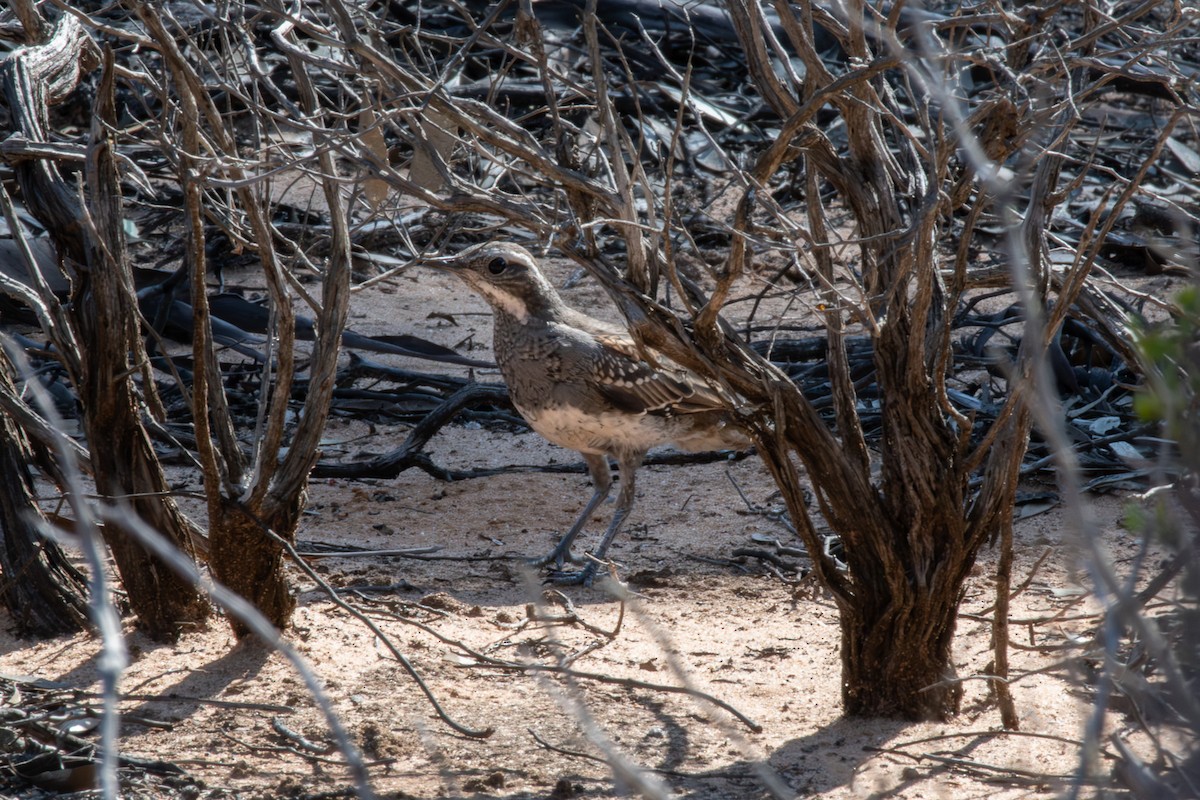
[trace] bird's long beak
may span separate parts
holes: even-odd
[[[461,260],[459,254],[451,254],[436,257],[424,258],[418,262],[420,266],[424,266],[443,271],[452,271],[461,265]]]
[[[470,260],[472,256],[482,249],[488,246],[489,242],[485,241],[465,248],[456,253],[424,259],[421,263],[435,269],[450,272],[458,271]]]

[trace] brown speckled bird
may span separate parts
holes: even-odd
[[[550,579],[560,584],[591,583],[597,566],[628,515],[634,500],[635,474],[649,448],[670,443],[689,450],[745,449],[749,439],[731,423],[730,399],[693,372],[654,352],[655,366],[642,359],[628,332],[568,307],[538,268],[535,258],[523,248],[509,243],[486,243],[426,264],[457,276],[489,303],[494,312],[494,352],[514,405],[535,431],[555,444],[581,452],[594,483],[594,492],[578,518],[551,553],[534,563],[555,565]],[[612,480],[607,457],[617,460],[621,486],[613,516],[591,559],[580,572],[562,569],[571,556],[571,545],[591,514],[610,492]]]

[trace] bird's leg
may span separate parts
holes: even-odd
[[[534,566],[543,566],[553,563],[556,569],[561,571],[566,562],[581,563],[571,552],[573,542],[580,532],[593,512],[608,497],[612,483],[611,471],[606,457],[602,455],[583,453],[594,487],[594,493],[573,525],[563,536],[556,547],[548,555],[530,562]]]
[[[607,550],[621,528],[633,505],[635,494],[635,476],[644,456],[643,451],[630,454],[621,454],[618,459],[618,466],[621,485],[616,507],[608,527],[586,566],[582,570],[575,572],[557,571],[550,574],[550,582],[561,585],[579,585],[590,586],[595,575],[599,562],[603,560]]]

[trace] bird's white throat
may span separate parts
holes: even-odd
[[[494,308],[511,316],[521,323],[527,322],[529,315],[527,306],[523,299],[508,292],[486,283],[480,283],[475,287]]]

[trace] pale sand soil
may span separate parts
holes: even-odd
[[[581,701],[612,746],[649,770],[681,797],[752,798],[767,796],[753,769],[761,761],[800,797],[1029,798],[1054,796],[1078,766],[1075,746],[1049,738],[997,734],[1000,719],[983,680],[966,681],[962,714],[949,723],[923,724],[840,717],[837,614],[830,599],[809,581],[786,583],[752,560],[739,567],[722,561],[758,532],[790,541],[784,528],[764,515],[749,513],[732,482],[754,503],[770,509],[774,486],[757,460],[750,459],[696,466],[644,468],[632,521],[611,552],[639,598],[612,639],[578,625],[526,623],[527,605],[540,597],[538,583],[524,579],[521,556],[543,554],[570,523],[591,491],[583,474],[520,473],[445,485],[413,470],[394,481],[314,482],[300,540],[378,549],[439,546],[438,555],[492,558],[424,561],[392,556],[315,559],[317,570],[334,585],[400,585],[363,606],[411,660],[454,718],[466,725],[496,729],[488,740],[457,736],[438,720],[413,682],[368,632],[296,569],[291,574],[300,602],[288,637],[320,674],[340,716],[365,752],[374,789],[384,797],[550,797],[562,780],[582,797],[613,796],[613,775],[603,763],[541,747],[532,735],[565,750],[600,756],[563,703]],[[130,754],[173,761],[210,787],[248,798],[343,790],[350,780],[344,767],[278,749],[288,742],[271,727],[273,718],[315,741],[326,741],[326,728],[298,677],[281,656],[235,640],[219,618],[206,629],[187,633],[176,646],[159,646],[130,630],[131,664],[121,681],[126,715],[121,746]],[[1013,631],[1015,642],[1042,648],[1012,650],[1013,689],[1024,733],[1079,739],[1089,700],[1054,647],[1095,629],[1095,607],[1075,595],[1077,561],[1057,508],[1018,524],[1014,586],[1025,580],[1039,557],[1052,550],[1012,607]],[[352,326],[365,334],[403,330],[453,345],[470,338],[487,354],[489,320],[449,279],[421,274],[356,295]],[[472,665],[457,651],[406,618],[495,657],[543,663],[574,653],[576,670],[678,686],[662,640],[694,687],[720,698],[764,727],[755,734],[700,700],[646,689],[534,676]],[[468,426],[444,429],[429,448],[436,462],[453,468],[579,460],[536,437]],[[28,675],[95,690],[98,641],[85,635],[40,642],[17,640],[0,633],[0,673]],[[994,551],[986,551],[968,587],[954,653],[961,676],[983,673],[991,658],[988,620],[975,616],[992,604]],[[326,457],[383,452],[403,441],[404,427],[333,420],[327,434]],[[564,590],[589,626],[612,631],[620,607],[602,588]],[[1096,498],[1106,547],[1119,562],[1132,556],[1136,543],[1119,526],[1124,498]],[[591,306],[600,291],[589,282],[565,294],[574,304]],[[607,520],[610,506],[601,507],[583,542],[587,547]],[[212,703],[289,705],[291,713]],[[145,726],[136,717],[172,722],[167,730]],[[185,492],[200,489],[194,476],[182,476]],[[427,314],[452,311],[457,326]],[[1115,715],[1109,724],[1124,731],[1129,720]]]

